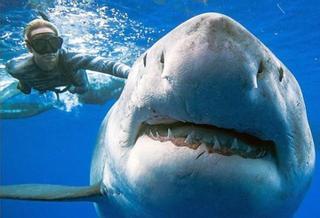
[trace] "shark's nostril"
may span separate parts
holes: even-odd
[[[281,66],[279,69],[279,81],[281,82],[283,78],[284,74],[283,68]]]
[[[143,62],[145,68],[146,67],[146,63],[147,53],[146,53],[143,58]]]
[[[160,59],[160,63],[164,64],[164,53],[162,52]]]
[[[259,64],[259,67],[257,73],[257,78],[259,78],[265,69],[265,67],[263,61],[261,60]]]
[[[160,57],[161,69],[161,75],[163,72],[165,59],[164,61],[164,53],[163,50]]]

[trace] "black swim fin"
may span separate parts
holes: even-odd
[[[87,201],[94,202],[99,200],[99,198],[103,196],[101,188],[101,183],[89,186],[79,186],[81,187],[69,186],[54,185],[46,184],[28,184],[16,185],[0,186],[0,199],[24,200],[39,201]]]

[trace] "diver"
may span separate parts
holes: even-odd
[[[6,65],[7,70],[10,75],[19,80],[17,88],[25,94],[30,94],[32,89],[38,90],[41,94],[47,91],[52,91],[56,93],[59,100],[59,93],[67,91],[78,94],[83,94],[87,92],[89,88],[89,83],[86,69],[103,73],[122,78],[127,78],[130,69],[128,66],[118,62],[112,61],[102,57],[98,57],[84,54],[69,52],[62,47],[63,40],[59,35],[57,27],[52,23],[46,20],[38,18],[27,24],[23,32],[26,45],[30,53],[21,56],[10,60]],[[65,87],[62,89],[58,88]]]

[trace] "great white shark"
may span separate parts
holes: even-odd
[[[0,187],[0,198],[5,199],[20,199],[58,201],[76,201],[80,200],[94,202],[98,213],[102,217],[292,217],[302,200],[311,182],[315,161],[314,143],[308,122],[302,93],[294,76],[275,55],[252,34],[241,25],[229,17],[216,13],[206,13],[192,18],[168,33],[137,59],[132,68],[120,97],[107,114],[101,126],[91,165],[90,187],[76,187],[45,185],[16,185]]]

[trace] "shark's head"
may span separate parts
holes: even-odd
[[[195,217],[205,215],[217,217],[258,217],[291,216],[297,208],[307,189],[312,176],[315,158],[314,145],[307,119],[303,98],[298,83],[288,69],[256,38],[242,26],[230,18],[220,14],[209,13],[197,16],[182,24],[169,33],[148,50],[135,62],[122,94],[107,116],[101,129],[96,159],[93,163],[92,178],[102,176],[104,184],[109,195],[109,202],[117,212],[133,216],[144,215],[156,217],[178,217],[182,214]],[[99,204],[99,208],[103,211],[103,204]],[[105,161],[103,168],[98,165]]]

